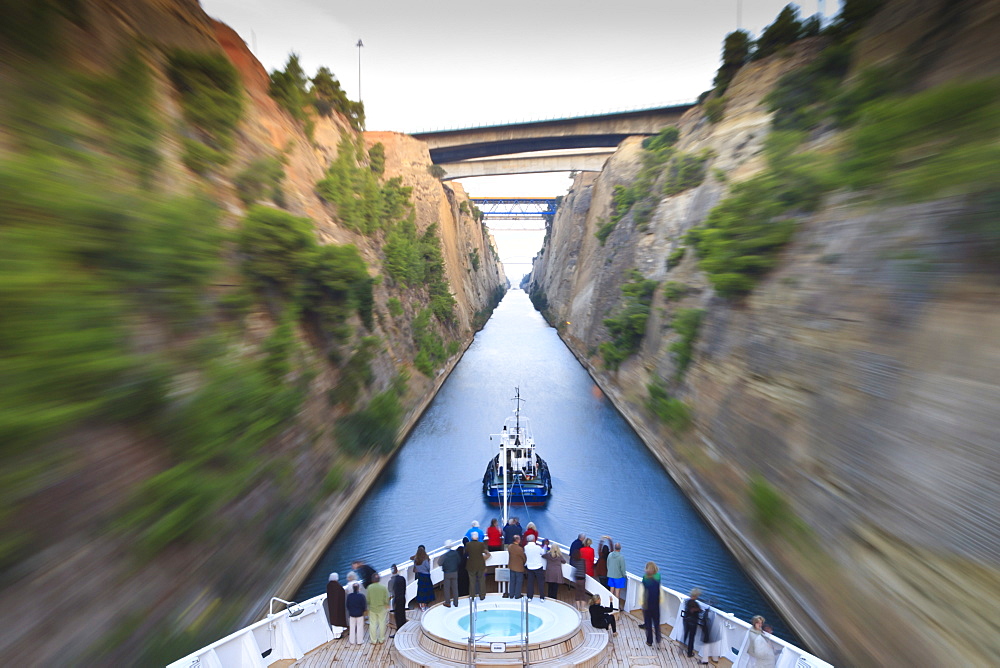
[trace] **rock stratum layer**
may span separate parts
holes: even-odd
[[[664,262],[735,184],[765,170],[764,146],[773,120],[764,99],[782,75],[814,60],[823,41],[803,40],[783,54],[745,65],[729,87],[724,119],[712,125],[697,107],[679,123],[681,152],[713,151],[703,184],[659,201],[643,230],[628,213],[601,243],[594,234],[614,212],[614,188],[634,183],[644,153],[639,139],[626,140],[599,175],[580,174],[560,206],[527,285],[549,320],[783,614],[817,654],[840,665],[994,665],[1000,658],[1000,527],[992,511],[1000,502],[997,438],[1000,427],[1000,287],[995,263],[981,261],[976,243],[952,224],[971,207],[965,197],[942,197],[914,203],[845,190],[829,193],[816,213],[800,216],[794,236],[781,252],[772,271],[743,299],[724,299],[717,295],[691,248],[675,267]],[[917,50],[927,56],[929,35],[938,40],[919,88],[926,90],[944,81],[997,75],[996,55],[980,37],[998,21],[997,2],[962,3],[962,7],[890,2],[859,37],[854,68]],[[634,268],[646,279],[683,285],[679,294],[654,293],[640,348],[614,372],[603,365],[598,347],[611,338],[605,320],[618,312],[623,286]],[[647,384],[660,381],[691,409],[691,428],[671,431],[649,411]],[[669,325],[680,307],[704,309],[691,364],[684,374],[673,346],[681,338]],[[844,139],[828,126],[810,137],[813,149],[834,150]],[[755,493],[766,494],[781,517],[760,517],[765,505]]]

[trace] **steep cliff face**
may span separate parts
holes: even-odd
[[[117,385],[145,379],[107,401],[114,411],[75,407],[77,417],[48,424],[44,436],[5,444],[1,563],[3,570],[1,652],[19,665],[163,664],[255,618],[270,595],[292,587],[378,475],[391,453],[391,440],[409,429],[503,294],[505,279],[489,234],[471,215],[465,193],[430,176],[427,146],[405,135],[359,133],[342,114],[311,115],[312,135],[268,94],[269,76],[236,34],[187,0],[93,1],[25,27],[57,44],[49,54],[1,42],[5,120],[0,134],[5,246],[35,213],[24,214],[11,183],[48,183],[20,166],[38,160],[59,184],[65,179],[88,207],[106,190],[126,202],[168,207],[209,201],[219,206],[176,218],[196,237],[198,216],[217,217],[222,234],[191,252],[179,249],[177,235],[147,240],[143,212],[133,213],[136,233],[153,253],[136,259],[112,222],[95,233],[92,226],[117,218],[112,205],[104,219],[67,207],[50,218],[91,241],[87,252],[66,241],[66,257],[89,253],[85,262],[73,264],[76,280],[91,280],[106,255],[131,268],[144,283],[164,256],[178,258],[164,282],[133,305],[111,277],[80,299],[109,294],[119,310],[114,351],[133,365],[101,386],[59,382],[97,402]],[[207,167],[192,165],[192,138],[205,138],[192,124],[175,70],[178,49],[223,57],[234,65],[241,108],[230,141],[211,145],[226,155]],[[347,224],[342,206],[318,194],[318,184],[344,150],[352,152],[345,168],[377,190],[396,178],[399,220],[387,218],[366,231]],[[435,283],[404,282],[387,270],[387,236],[405,222],[411,223]],[[216,267],[174,324],[155,305],[201,263]],[[150,75],[149,93],[134,89],[102,111],[98,84],[118,95],[123,85],[109,80],[123,62]],[[289,275],[288,294],[251,278],[250,255],[286,252],[271,270]],[[284,224],[267,248],[256,249],[245,238],[252,215]],[[282,174],[278,181],[248,197],[247,175],[262,157]],[[152,178],[139,180],[122,145],[146,149]],[[4,323],[7,332],[49,329],[29,315]],[[329,245],[345,249],[315,277],[309,268]],[[42,301],[70,279],[61,277],[22,299]],[[6,305],[26,288],[8,283],[0,292]],[[92,314],[83,332],[47,331],[70,342],[84,339]],[[94,181],[78,188],[77,164],[89,167]],[[384,174],[369,151],[378,143],[384,148]],[[22,256],[3,257],[34,270],[50,258],[35,264]],[[32,119],[19,110],[25,108],[55,110]],[[26,354],[11,364],[46,364]],[[368,450],[377,435],[385,447]]]
[[[735,553],[816,653],[843,665],[951,665],[999,660],[1000,533],[989,509],[998,503],[996,434],[1000,424],[1000,342],[993,333],[1000,322],[1000,300],[995,263],[982,259],[983,241],[958,224],[980,206],[960,195],[909,203],[882,193],[832,191],[815,214],[798,214],[796,231],[765,278],[744,298],[723,299],[685,237],[736,184],[767,169],[764,148],[772,118],[763,99],[782,75],[816,59],[822,40],[804,40],[788,54],[744,66],[726,93],[725,117],[713,126],[698,107],[681,120],[678,151],[712,151],[705,182],[680,194],[659,198],[647,224],[636,226],[634,210],[619,220],[602,245],[594,235],[614,212],[614,186],[633,184],[641,167],[643,149],[636,139],[624,143],[599,176],[580,175],[555,218],[544,252],[536,259],[529,286],[562,336]],[[981,77],[996,73],[995,53],[965,38],[997,23],[996,3],[965,3],[959,12],[947,3],[927,3],[920,14],[905,3],[891,3],[868,27],[857,44],[855,67],[905,54],[930,52],[916,88],[926,90],[948,76]],[[614,371],[600,358],[599,346],[613,337],[604,321],[621,311],[621,289],[633,268],[657,283],[640,347]],[[666,424],[654,414],[648,385],[657,384],[688,407],[693,425]],[[690,365],[685,369],[682,334],[673,325],[686,308],[702,311]],[[810,134],[810,149],[827,156],[843,146],[845,135],[827,126]],[[926,49],[929,32],[939,39],[936,50]]]

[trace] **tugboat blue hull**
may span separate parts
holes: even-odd
[[[518,475],[514,480],[508,479],[507,484],[508,503],[512,506],[540,506],[545,504],[551,496],[551,477],[546,464],[542,459],[538,458],[539,465],[538,475],[529,480]],[[496,457],[488,467],[483,479],[483,493],[486,499],[491,505],[501,506],[503,498],[503,478],[495,474],[496,466]]]

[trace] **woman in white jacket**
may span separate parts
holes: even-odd
[[[747,644],[747,655],[755,660],[750,665],[756,668],[775,668],[775,655],[770,643],[764,635],[763,626],[765,620],[762,616],[758,615],[751,619],[752,628],[749,631],[749,636]]]

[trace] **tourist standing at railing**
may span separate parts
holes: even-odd
[[[580,548],[580,558],[584,566],[586,575],[591,577],[595,576],[594,568],[595,564],[595,554],[592,545],[592,540],[589,538],[584,538],[583,547]]]
[[[473,538],[466,546],[467,562],[467,567],[470,579],[470,595],[478,595],[481,600],[485,599],[486,588],[485,583],[485,577],[486,561],[490,558],[490,554],[485,544],[479,540],[479,535],[474,533]]]
[[[458,573],[458,593],[459,597],[469,596],[470,591],[470,586],[468,567],[468,559],[466,546],[471,540],[467,537],[463,537],[462,542],[456,549],[460,557]]]
[[[397,566],[393,564],[391,569],[392,575],[389,585],[392,595],[392,601],[395,625],[397,631],[405,625],[407,621],[406,614],[406,588],[407,584],[406,579],[403,575],[399,574]]]
[[[365,595],[365,588],[364,584],[360,582],[358,574],[353,570],[348,572],[347,577],[347,590],[351,592],[353,583],[357,582],[360,586],[360,592]]]
[[[538,532],[536,527],[533,522],[529,522],[521,539],[521,545],[522,547],[526,546],[529,538],[529,536],[534,536],[537,542]]]
[[[548,595],[550,598],[557,599],[559,585],[563,583],[564,578],[561,566],[567,562],[561,551],[558,544],[552,542],[550,548],[543,556],[546,563],[545,570],[545,578],[548,589]]]
[[[521,598],[525,574],[525,554],[524,549],[520,544],[520,536],[516,535],[514,540],[508,547],[508,566],[510,574],[510,579],[508,597],[516,599]]]
[[[346,596],[346,607],[349,618],[349,644],[354,645],[358,645],[362,644],[364,636],[364,619],[367,603],[365,596],[361,592],[360,583],[354,582],[351,587],[353,591]]]
[[[375,644],[381,644],[386,640],[387,636],[389,605],[389,590],[381,583],[379,574],[377,572],[372,575],[372,581],[368,589],[368,600],[370,627],[369,641]]]
[[[640,594],[644,620],[642,627],[646,632],[646,646],[652,646],[654,636],[658,647],[661,641],[660,612],[661,593],[660,576],[656,563],[649,561],[646,565]]]
[[[687,646],[687,657],[693,657],[694,653],[694,645],[696,638],[697,632],[702,620],[702,610],[697,600],[701,593],[700,589],[695,588],[690,591],[689,598],[684,602],[682,611],[683,627],[683,635],[682,644]]]
[[[584,533],[580,533],[577,538],[571,543],[569,552],[570,556],[570,564],[577,558],[577,554],[579,550],[583,545],[583,542],[586,537]]]
[[[339,577],[338,573],[331,573],[329,577],[327,588],[327,598],[326,603],[329,621],[332,627],[338,627],[342,629],[347,629],[348,625],[345,600],[346,594],[343,586],[339,581]]]
[[[471,540],[471,533],[475,532],[480,535],[482,535],[482,531],[479,527],[479,522],[474,519],[471,523],[471,528],[466,532],[465,536]]]
[[[431,562],[426,552],[424,545],[419,545],[416,554],[411,559],[414,565],[414,570],[418,584],[416,600],[422,612],[427,609],[427,604],[433,602],[435,598],[430,574],[431,570]]]
[[[446,544],[447,549],[440,559],[439,564],[442,568],[443,576],[444,605],[447,607],[458,606],[458,572],[461,561],[461,556],[455,548],[458,542],[449,540]],[[479,532],[475,532],[477,536]]]
[[[585,608],[587,600],[587,595],[585,583],[586,577],[586,569],[581,556],[583,541],[586,537],[581,533],[578,540],[573,543],[570,554],[570,563],[573,569],[573,574],[575,589],[574,603],[578,610],[583,611]]]
[[[486,544],[490,552],[502,551],[504,543],[503,535],[499,527],[499,521],[497,518],[493,518],[486,532]]]
[[[375,569],[364,562],[359,560],[357,560],[352,563],[352,568],[357,575],[363,587],[367,590],[367,587],[371,584],[373,575],[376,573]]]
[[[607,581],[608,577],[607,566],[607,559],[611,552],[613,542],[609,536],[602,536],[597,552],[597,560],[594,568],[595,576],[603,587],[608,587]]]
[[[702,617],[702,623],[703,629],[701,654],[703,659],[702,663],[707,663],[710,657],[719,657],[723,652],[722,641],[722,625],[716,615],[715,611],[711,606],[704,610]]]
[[[505,550],[509,549],[509,545],[512,544],[516,537],[520,538],[521,532],[521,528],[517,517],[511,517],[502,530],[504,546]]]
[[[762,616],[758,615],[751,619],[752,628],[748,632],[749,636],[746,649],[747,655],[754,660],[753,664],[754,668],[774,668],[775,664],[775,655],[770,643],[764,635],[763,627],[765,620]]]
[[[524,548],[525,558],[525,565],[527,576],[527,594],[528,600],[532,600],[536,590],[536,587],[541,600],[545,600],[544,580],[544,569],[545,563],[543,557],[544,551],[537,541],[537,537],[533,535],[529,535],[527,543]]]
[[[614,550],[608,557],[607,563],[608,575],[608,586],[613,596],[619,599],[618,609],[623,611],[624,605],[624,594],[627,587],[627,579],[625,561],[623,554],[621,552],[621,543],[615,543]]]

